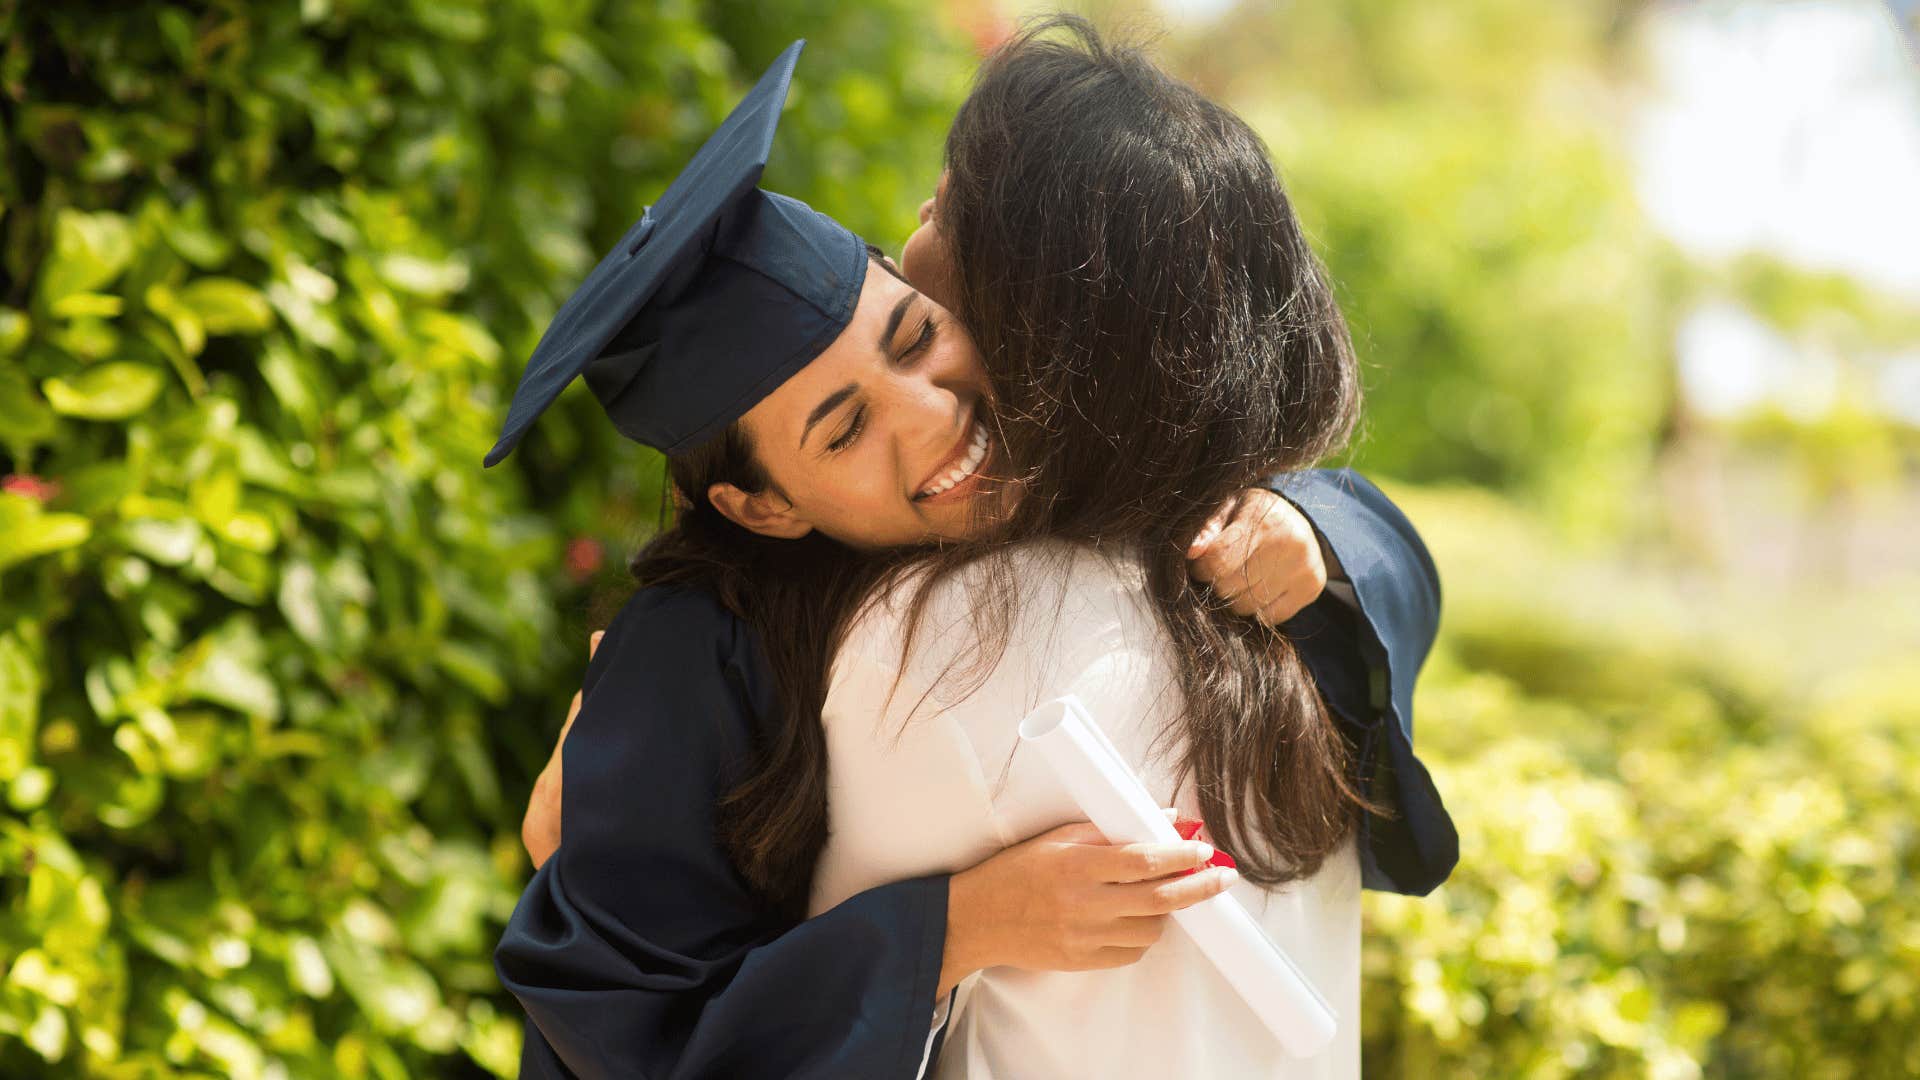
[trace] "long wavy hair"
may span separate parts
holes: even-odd
[[[964,563],[1005,559],[1009,545],[1042,538],[1069,540],[1138,560],[1173,659],[1182,708],[1162,744],[1173,748],[1217,845],[1236,853],[1243,877],[1269,885],[1312,874],[1348,834],[1365,803],[1347,780],[1349,752],[1294,644],[1284,633],[1235,616],[1190,578],[1185,547],[1217,506],[1271,475],[1308,466],[1346,445],[1359,414],[1360,390],[1348,331],[1323,268],[1311,250],[1262,142],[1239,117],[1157,68],[1140,49],[1107,43],[1082,18],[1057,16],[1031,25],[987,60],[947,139],[947,181],[936,214],[957,270],[958,311],[985,357],[1020,500],[992,546],[931,555],[935,579]],[[1017,602],[1018,584],[1002,569],[988,603]]]
[[[1346,780],[1348,752],[1294,646],[1283,633],[1234,616],[1189,578],[1185,547],[1215,507],[1275,473],[1307,466],[1344,445],[1359,413],[1359,386],[1345,324],[1261,142],[1240,119],[1155,67],[1139,49],[1108,44],[1082,19],[1058,16],[1030,26],[986,60],[947,140],[948,179],[936,213],[957,266],[958,311],[984,354],[993,389],[993,422],[1019,498],[1004,521],[981,541],[889,553],[857,552],[817,535],[789,542],[758,537],[724,519],[703,496],[714,481],[762,491],[768,480],[740,429],[669,463],[672,479],[693,505],[632,566],[642,584],[701,581],[760,634],[781,695],[778,716],[764,718],[757,760],[723,802],[723,839],[744,877],[777,905],[802,908],[827,828],[825,742],[819,719],[833,657],[866,599],[897,587],[914,587],[907,648],[929,589],[963,568],[971,572],[980,658],[996,658],[1021,595],[1009,551],[1026,541],[1067,540],[1138,561],[1176,663],[1182,710],[1166,739],[1218,845],[1237,854],[1243,876],[1269,885],[1313,873],[1346,836],[1363,801]]]

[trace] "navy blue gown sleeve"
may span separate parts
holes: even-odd
[[[913,1077],[926,1050],[946,929],[947,877],[929,877],[879,886],[798,925],[758,904],[716,840],[716,800],[737,780],[751,745],[753,718],[771,702],[772,682],[749,631],[703,591],[643,589],[616,615],[589,666],[580,711],[563,747],[562,844],[530,881],[495,952],[496,970],[529,1015],[521,1076],[602,1078]]]
[[[1267,486],[1301,509],[1336,556],[1355,590],[1359,617],[1333,596],[1324,595],[1283,627],[1300,648],[1332,712],[1344,724],[1356,748],[1357,779],[1363,793],[1390,812],[1363,819],[1361,853],[1364,886],[1377,890],[1424,896],[1446,879],[1458,860],[1458,835],[1431,776],[1413,750],[1413,685],[1438,632],[1440,583],[1432,558],[1410,521],[1376,486],[1350,469],[1304,471],[1276,476]]]

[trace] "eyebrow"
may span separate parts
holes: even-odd
[[[813,428],[857,392],[857,386],[850,383],[829,395],[819,403],[809,415],[803,428],[800,444],[803,448]],[[908,291],[896,304],[890,313],[888,321],[876,343],[876,350],[886,352],[913,301],[921,295],[915,291]]]
[[[804,446],[813,428],[856,393],[858,388],[856,384],[849,383],[828,396],[817,405],[807,418],[800,440],[800,446]]]
[[[883,353],[889,351],[889,347],[910,305],[920,294],[915,291],[909,291],[897,302],[883,331],[876,342],[876,349]]]

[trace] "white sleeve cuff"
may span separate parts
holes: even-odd
[[[927,1075],[931,1063],[930,1059],[935,1041],[948,1019],[954,994],[950,992],[937,1006],[932,1016],[929,1033],[923,1048],[923,1053],[916,1080],[923,1080]]]

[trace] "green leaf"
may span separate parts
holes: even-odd
[[[147,307],[171,326],[186,357],[197,356],[205,347],[206,329],[199,316],[184,303],[174,292],[163,285],[155,284],[148,289],[143,298]]]
[[[23,347],[31,333],[31,321],[25,313],[13,308],[0,307],[0,359],[9,359]]]
[[[42,766],[34,766],[22,770],[14,776],[8,786],[8,803],[16,812],[25,813],[30,812],[44,805],[51,794],[55,783],[53,772]]]
[[[233,246],[232,242],[208,224],[205,200],[196,200],[181,211],[168,217],[163,228],[163,233],[168,244],[183,258],[197,267],[208,269],[221,265],[231,257]],[[180,16],[179,23],[185,25],[186,19],[179,10],[169,9],[165,15]]]
[[[333,974],[317,942],[310,937],[302,935],[294,938],[289,942],[287,956],[287,970],[290,983],[303,994],[320,1000],[332,995],[335,984]]]
[[[330,647],[332,640],[330,623],[322,607],[319,576],[309,561],[298,559],[288,564],[282,572],[278,596],[278,604],[289,625],[301,639],[318,648]]]
[[[469,272],[465,263],[456,259],[433,260],[405,254],[389,254],[379,261],[380,275],[391,285],[404,291],[427,297],[437,297],[460,291],[468,284]]]
[[[499,673],[497,663],[474,648],[458,642],[448,641],[440,644],[434,655],[443,670],[473,690],[485,701],[495,704],[503,701],[507,693],[506,683]]]
[[[70,320],[64,325],[56,327],[47,336],[48,343],[59,350],[89,361],[106,360],[121,351],[121,336],[114,326],[102,319],[91,316],[81,316]]]
[[[276,719],[280,712],[279,693],[273,681],[264,671],[265,655],[264,646],[250,616],[235,616],[214,633],[194,644],[189,651],[186,675],[181,688],[184,695],[226,706],[245,715]]]
[[[16,368],[0,366],[0,439],[15,448],[16,456],[24,458],[33,444],[48,440],[54,433],[58,423],[56,414],[33,388],[27,376]]]
[[[65,1054],[68,1038],[68,1025],[64,1011],[50,1004],[43,1003],[39,1006],[34,1020],[25,1030],[22,1041],[48,1062],[58,1062]]]
[[[392,1034],[403,1033],[422,1024],[441,1003],[439,988],[429,973],[411,958],[381,951],[353,941],[337,933],[329,938],[322,951],[344,987],[376,1029]]]
[[[34,745],[39,723],[39,698],[42,691],[42,677],[29,648],[17,631],[0,634],[0,780],[10,779],[26,769],[34,756]]]
[[[179,300],[199,318],[208,334],[246,334],[262,332],[272,324],[272,310],[263,293],[246,283],[230,278],[211,277],[195,280],[180,291]]]
[[[90,368],[71,378],[50,378],[41,385],[49,403],[56,412],[90,420],[119,420],[135,415],[150,406],[164,385],[165,379],[162,371],[149,365],[125,361],[105,364]]]
[[[110,318],[121,314],[124,302],[121,297],[115,295],[89,292],[77,292],[68,295],[50,305],[51,313],[58,317],[65,318],[97,317]]]
[[[133,235],[125,216],[110,212],[88,213],[67,209],[56,216],[53,249],[42,268],[38,284],[40,302],[50,309],[72,294],[95,291],[113,280],[126,268],[134,253]]]
[[[130,521],[123,525],[121,531],[124,540],[130,549],[162,565],[177,566],[187,563],[197,549],[203,535],[199,523],[189,518],[141,519]]]
[[[75,514],[43,512],[38,502],[30,497],[0,492],[0,570],[51,553],[78,546],[90,537],[92,529],[89,519]]]

